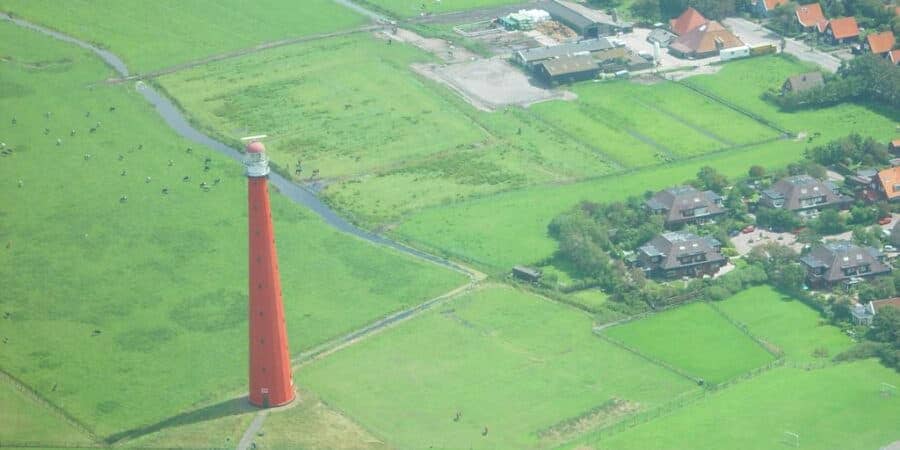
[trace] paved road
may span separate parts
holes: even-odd
[[[236,448],[238,450],[249,450],[253,442],[254,437],[261,428],[267,416],[268,410],[260,410],[257,414],[249,426],[245,431]]]
[[[770,43],[779,45],[782,37],[758,24],[742,18],[728,18],[723,21],[742,41],[751,46]],[[837,71],[841,63],[841,60],[827,53],[816,50],[801,42],[790,38],[785,38],[785,45],[784,52],[792,55],[803,61],[814,63],[833,73]]]

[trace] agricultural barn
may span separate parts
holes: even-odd
[[[816,179],[808,175],[797,175],[781,179],[770,188],[763,191],[759,201],[761,205],[776,208],[783,208],[798,212],[833,207],[843,208],[849,205],[853,200],[839,193],[836,185]]]
[[[664,215],[666,227],[675,227],[690,223],[698,224],[708,222],[724,214],[726,210],[723,206],[723,199],[712,191],[699,191],[691,186],[678,186],[657,192],[649,199],[645,201],[645,206],[651,213]]]
[[[600,72],[611,73],[616,73],[624,70],[633,71],[648,69],[653,67],[653,63],[629,49],[624,47],[618,47],[594,53],[592,56],[600,68]]]
[[[831,20],[826,27],[825,33],[834,44],[846,43],[857,40],[859,36],[859,27],[854,17],[845,17]]]
[[[764,17],[768,16],[769,12],[782,5],[789,3],[789,0],[751,0],[750,5],[751,5],[751,9],[755,14],[759,16]]]
[[[708,23],[708,21],[699,11],[689,6],[681,15],[670,20],[670,28],[674,34],[681,36],[702,25]]]
[[[638,249],[636,265],[652,276],[657,276],[665,278],[696,277],[707,275],[714,275],[723,266],[727,263],[727,259],[721,254],[721,242],[711,237],[699,237],[691,233],[683,232],[667,232],[655,237],[646,244]]]
[[[895,42],[895,37],[891,30],[879,33],[872,33],[866,36],[866,41],[864,44],[864,48],[874,54],[880,55],[881,54],[885,54],[889,52],[893,49]]]
[[[823,244],[812,249],[809,254],[800,258],[801,265],[807,270],[807,281],[812,288],[829,288],[841,284],[848,287],[860,282],[866,277],[884,274],[891,272],[891,268],[884,263],[882,253],[874,247],[861,247],[849,241],[837,241]]]
[[[668,47],[677,37],[676,35],[666,30],[658,28],[651,31],[647,37],[647,41],[651,43],[658,43],[661,48]]]
[[[599,51],[611,49],[615,47],[613,43],[604,38],[598,38],[567,44],[563,44],[551,47],[541,47],[523,50],[516,52],[514,56],[515,61],[524,66],[532,69],[542,62],[548,60],[568,56],[572,56],[586,54],[591,54]]]
[[[811,72],[792,76],[785,81],[782,87],[782,95],[792,92],[798,93],[807,91],[811,89],[824,86],[825,82],[822,73],[818,72]]]
[[[616,17],[612,17],[600,11],[592,9],[576,3],[562,0],[551,0],[539,4],[538,7],[546,11],[556,20],[568,26],[581,35],[587,37],[594,37],[614,35],[620,32],[630,32],[634,25],[628,22],[620,22]]]
[[[744,43],[733,34],[722,26],[719,22],[711,21],[692,30],[686,34],[681,36],[669,46],[670,52],[676,56],[684,58],[705,58],[715,56],[719,54],[720,50],[729,48],[744,47]]]
[[[600,70],[599,66],[591,55],[579,55],[575,56],[568,56],[544,61],[537,66],[536,73],[545,81],[551,83],[558,83],[579,81],[591,79],[596,77]]]
[[[799,5],[796,9],[796,13],[798,21],[803,28],[807,31],[815,30],[821,33],[825,31],[828,22],[819,3],[810,3],[812,4]]]

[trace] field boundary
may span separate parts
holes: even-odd
[[[0,368],[0,379],[36,403],[48,410],[56,416],[74,427],[78,430],[86,435],[92,443],[96,445],[102,441],[91,428],[26,384],[2,368]],[[0,442],[0,447],[11,444],[10,442]],[[48,445],[42,442],[42,445],[37,444],[27,445],[39,447]],[[85,447],[91,445],[80,445],[77,447]],[[20,444],[16,443],[17,447]]]
[[[664,78],[663,79],[693,91],[700,95],[710,99],[761,124],[769,128],[777,131],[783,135],[792,135],[792,132],[765,118],[734,103],[708,91],[683,80],[671,80]]]
[[[593,333],[603,340],[627,351],[651,363],[659,366],[698,384],[703,380],[683,370],[663,361],[645,354],[634,348],[616,339],[610,337],[604,333],[592,330]]]
[[[761,338],[750,332],[747,325],[731,317],[711,301],[707,301],[706,304],[714,311],[729,323],[755,342],[767,352],[778,359],[785,357],[784,352],[780,347]]]

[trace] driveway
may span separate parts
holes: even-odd
[[[742,41],[751,46],[770,44],[779,45],[782,37],[758,24],[742,18],[728,18],[723,21]],[[795,39],[785,38],[785,45],[784,52],[788,53],[803,61],[814,63],[833,73],[840,67],[841,60],[827,53],[819,51]]]
[[[803,244],[797,242],[797,238],[794,234],[786,232],[784,233],[778,233],[760,229],[754,231],[746,234],[742,233],[731,238],[732,243],[740,256],[742,257],[749,253],[753,248],[764,244],[772,242],[787,246],[798,252],[802,250]]]

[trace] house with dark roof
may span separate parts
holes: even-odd
[[[773,10],[779,6],[789,3],[789,0],[751,0],[750,4],[751,6],[751,10],[757,15],[761,17],[766,17]]]
[[[591,54],[600,51],[615,48],[615,44],[604,38],[583,40],[579,42],[573,43],[562,44],[550,47],[539,47],[517,51],[512,58],[520,64],[530,68],[534,68],[543,61],[557,58],[587,54]]]
[[[669,47],[670,51],[673,55],[685,58],[705,58],[718,55],[720,50],[745,46],[744,43],[719,23],[715,21],[711,21],[692,30],[676,39]]]
[[[814,288],[828,288],[839,285],[848,287],[861,282],[864,278],[891,273],[891,267],[887,265],[881,252],[873,247],[861,247],[849,241],[833,241],[814,247],[808,254],[800,258],[800,262],[807,272],[807,283]]]
[[[854,17],[845,17],[841,18],[833,19],[826,25],[825,34],[834,44],[838,44],[852,42],[857,40],[859,36],[859,27]]]
[[[849,197],[842,195],[834,183],[822,181],[807,175],[797,175],[784,178],[775,183],[771,188],[762,191],[759,201],[761,205],[773,208],[783,208],[793,211],[802,212],[815,211],[830,207],[841,208],[847,207],[853,200]]]
[[[565,56],[558,58],[545,60],[538,64],[536,68],[536,74],[548,83],[559,83],[580,81],[595,78],[600,71],[600,67],[594,58],[589,54],[583,54],[574,56]]]
[[[866,36],[866,39],[863,45],[864,49],[876,55],[882,55],[888,53],[893,49],[895,42],[895,37],[891,30],[879,33],[871,33]]]
[[[676,35],[681,36],[702,25],[707,23],[708,21],[701,13],[692,7],[688,7],[682,14],[677,17],[670,20],[670,30]]]
[[[676,227],[690,223],[704,223],[714,220],[727,212],[723,205],[722,197],[711,191],[700,191],[691,186],[679,186],[660,191],[644,202],[645,206],[651,213],[663,215],[667,227]]]
[[[781,90],[782,95],[793,92],[795,93],[804,92],[815,88],[824,86],[825,82],[821,72],[810,72],[808,73],[800,74],[789,77],[784,83]]]
[[[716,274],[720,268],[727,264],[727,258],[721,254],[721,242],[711,237],[700,237],[691,233],[683,232],[667,232],[655,237],[637,250],[635,264],[651,276],[664,278],[697,277]]]
[[[822,10],[820,3],[816,3],[798,5],[795,11],[799,24],[807,31],[813,31],[824,32],[828,21]]]

